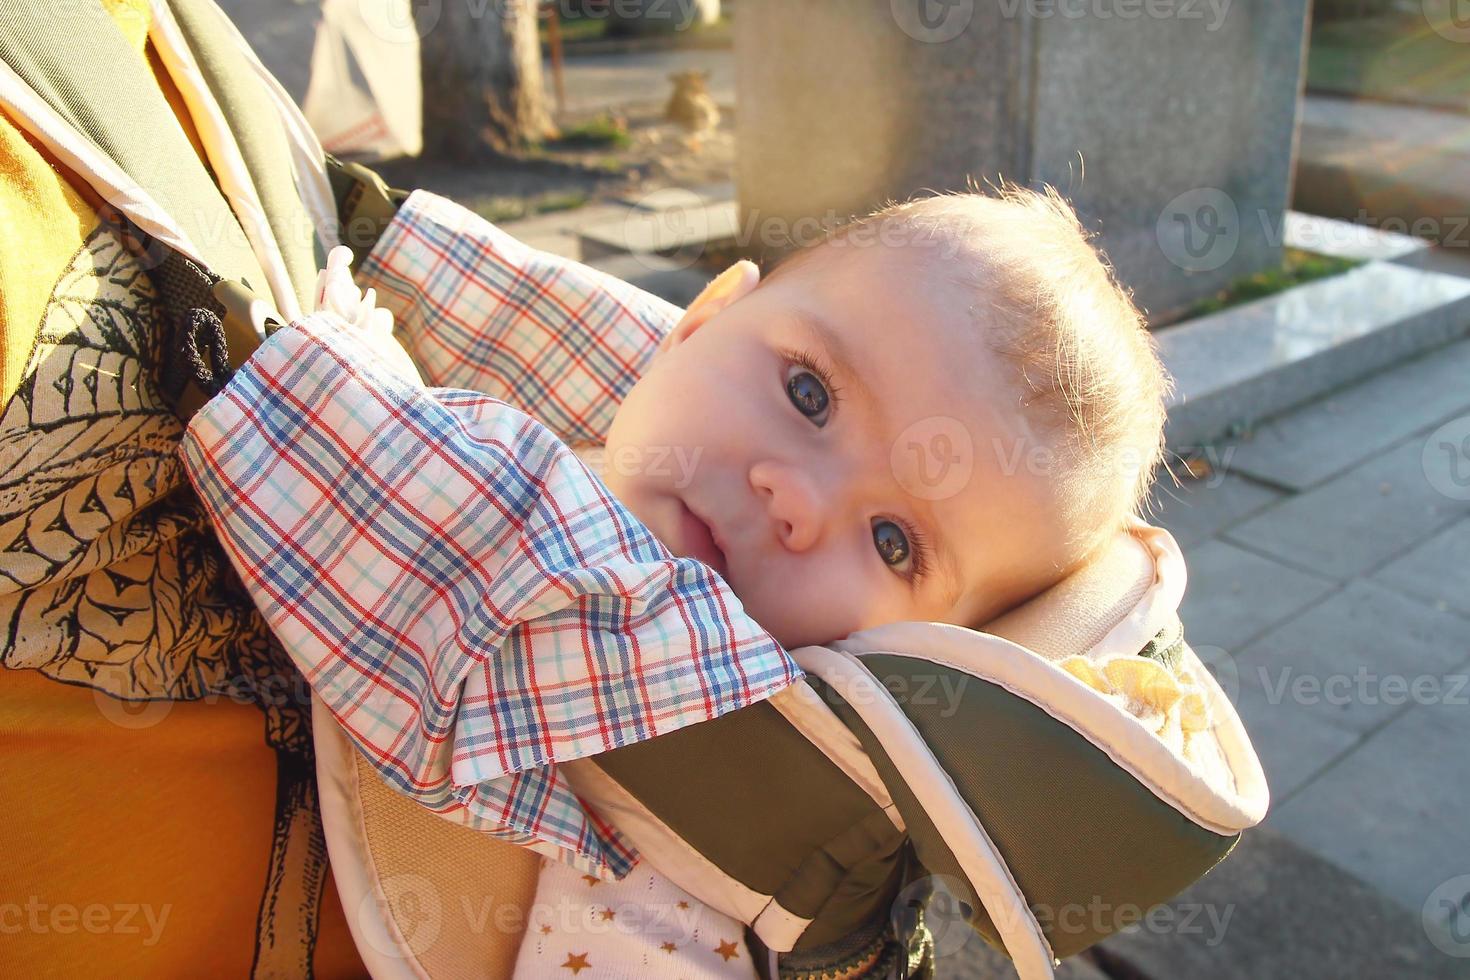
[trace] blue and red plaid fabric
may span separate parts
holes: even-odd
[[[251,596],[317,694],[388,783],[436,812],[609,878],[625,875],[638,857],[619,833],[584,809],[556,765],[705,721],[769,697],[802,676],[788,654],[746,614],[726,583],[701,562],[674,557],[573,454],[562,436],[599,437],[669,321],[659,302],[584,268],[531,251],[469,213],[420,191],[401,210],[361,277],[379,288],[431,381],[454,376],[519,396],[520,407],[487,393],[421,386],[394,373],[357,331],[333,314],[312,314],[273,335],[191,421],[180,449],[188,472]],[[532,413],[551,402],[556,432]]]
[[[659,342],[678,320],[681,309],[632,285],[577,262],[534,249],[460,205],[426,191],[416,191],[406,200],[354,279],[364,289],[377,288],[378,305],[394,314],[397,336],[412,354],[428,384],[487,393],[532,414],[567,443],[604,442],[617,408],[645,369]]]

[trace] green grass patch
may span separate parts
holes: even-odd
[[[584,206],[590,199],[588,194],[577,191],[552,191],[526,198],[503,196],[489,196],[471,199],[466,206],[490,222],[498,224],[523,219],[539,214],[570,210]]]
[[[1436,32],[1418,13],[1320,23],[1313,28],[1308,53],[1307,86],[1312,91],[1417,103],[1470,113],[1470,46],[1450,40]]]
[[[1181,319],[1190,319],[1203,316],[1279,293],[1302,284],[1340,274],[1362,264],[1361,260],[1332,257],[1288,247],[1284,249],[1282,264],[1279,268],[1265,270],[1237,280],[1223,290],[1198,302],[1185,313]]]
[[[626,121],[607,113],[603,113],[592,119],[562,128],[560,137],[549,144],[554,147],[569,149],[576,148],[605,147],[622,149],[631,145],[633,141],[628,131]]]

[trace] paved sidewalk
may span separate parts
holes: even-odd
[[[1185,552],[1190,578],[1182,613],[1187,637],[1232,693],[1266,769],[1274,800],[1266,826],[1372,885],[1413,913],[1448,920],[1453,902],[1470,892],[1470,868],[1470,494],[1470,341],[1462,339],[1263,425],[1249,438],[1218,448],[1212,475],[1158,492],[1156,521],[1173,530]],[[1470,897],[1456,924],[1470,956]]]

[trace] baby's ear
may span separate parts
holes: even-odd
[[[679,321],[659,345],[659,353],[679,345],[723,309],[755,289],[760,279],[760,268],[750,260],[742,259],[729,267],[707,285],[689,306]]]

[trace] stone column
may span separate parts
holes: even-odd
[[[1052,183],[1071,200],[1143,307],[1157,323],[1234,280],[1280,261],[1282,218],[1289,198],[1304,50],[1306,0],[756,0],[742,0],[734,21],[737,59],[737,189],[744,228],[760,251],[784,251],[779,230],[861,212],[927,188],[955,189],[1001,177],[1029,186]]]

